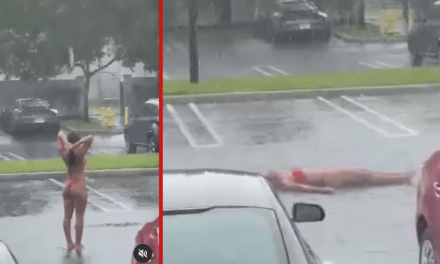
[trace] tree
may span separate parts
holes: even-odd
[[[6,14],[0,21],[0,71],[6,75],[18,77],[24,80],[36,80],[55,76],[64,71],[73,71],[69,64],[69,47],[73,48],[74,54],[74,68],[79,67],[85,76],[83,120],[89,122],[89,111],[88,102],[91,78],[100,71],[106,68],[116,61],[122,61],[130,65],[139,61],[146,62],[146,67],[157,67],[154,56],[154,50],[158,61],[158,54],[157,38],[152,28],[158,28],[158,23],[152,23],[157,17],[157,10],[149,6],[158,6],[158,0],[149,1],[141,0],[81,0],[0,0],[0,14]],[[12,16],[5,13],[13,10],[18,11]],[[97,65],[97,61],[103,61],[101,66]]]

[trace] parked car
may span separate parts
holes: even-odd
[[[420,180],[418,184],[417,193],[416,222],[416,229],[419,246],[419,263],[440,263],[440,151],[437,151],[428,159],[420,169],[418,173]]]
[[[44,100],[35,98],[28,98],[16,100],[14,108],[3,110],[0,114],[0,123],[3,130],[13,136],[19,133],[26,132],[38,132],[40,131],[57,133],[60,129],[60,120],[57,110],[52,108],[48,102]]]
[[[142,115],[136,117],[130,118],[128,125],[125,127],[124,132],[126,151],[128,154],[136,153],[138,146],[147,148],[147,152],[153,153],[154,152],[159,153],[159,125],[160,121],[159,112],[159,99],[151,99],[145,102]]]
[[[313,2],[306,0],[284,0],[280,1],[277,1],[274,10],[267,13],[263,13],[259,15],[257,25],[257,31],[266,38],[276,43],[283,40],[294,37],[309,37],[327,42],[330,40],[331,34],[331,23],[326,13],[319,11],[317,7]]]
[[[323,208],[318,205],[301,203],[294,204],[291,209],[291,217],[275,192],[262,176],[245,172],[218,170],[194,170],[192,171],[165,171],[163,177],[164,194],[163,201],[163,263],[169,264],[192,263],[223,263],[234,264],[253,263],[302,264],[323,263],[301,235],[295,223],[321,221],[326,217]]]
[[[153,253],[151,260],[147,263],[154,264],[158,264],[159,262],[159,229],[160,231],[159,222],[159,217],[153,221],[145,224],[142,228],[137,234],[135,240],[135,244],[134,248],[136,248],[138,245],[143,244],[147,245],[152,249]],[[136,261],[136,260],[133,256],[132,260],[132,264],[141,264],[140,262]]]
[[[440,63],[440,1],[431,4],[427,10],[417,10],[415,13],[415,17],[412,29],[409,33],[407,41],[408,47],[411,57],[411,64],[414,66],[420,66],[422,63],[424,58],[436,59]]]
[[[3,264],[18,264],[18,262],[16,258],[8,246],[1,240],[0,241],[0,263]]]

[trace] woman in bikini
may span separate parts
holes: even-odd
[[[387,185],[392,185],[411,184],[412,180],[415,175],[413,171],[409,172],[391,173],[375,172],[363,169],[343,168],[336,169],[319,170],[305,169],[294,169],[284,172],[275,172],[271,171],[266,174],[266,178],[274,188],[284,191],[312,192],[317,193],[333,193],[335,188],[348,187],[380,186]]]
[[[84,225],[84,215],[87,204],[88,192],[85,181],[85,167],[87,162],[86,155],[93,141],[93,137],[89,136],[82,138],[78,135],[74,133],[70,133],[67,137],[64,132],[60,131],[58,135],[58,151],[64,162],[68,170],[67,176],[67,180],[62,192],[62,195],[64,203],[64,217],[63,226],[67,244],[67,250],[69,254],[74,248],[79,256],[84,248],[81,242]],[[75,234],[76,232],[75,243],[73,243],[71,235],[71,220],[74,210],[76,215]]]

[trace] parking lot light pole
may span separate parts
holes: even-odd
[[[190,83],[199,83],[199,61],[198,57],[197,36],[197,18],[198,14],[197,5],[197,0],[188,0],[189,23],[189,50],[190,72]]]

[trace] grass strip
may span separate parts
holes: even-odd
[[[311,90],[337,88],[379,86],[396,85],[427,84],[440,83],[440,68],[436,67],[424,67],[422,68],[392,69],[386,70],[371,70],[359,71],[331,72],[308,74],[284,76],[257,77],[212,79],[202,81],[198,84],[192,84],[187,80],[168,80],[164,81],[163,92],[164,96],[181,95],[192,95],[243,92],[270,91]]]
[[[159,154],[136,154],[134,155],[107,155],[92,157],[88,157],[87,170],[97,170],[120,169],[145,168],[159,168]],[[45,172],[66,171],[66,168],[63,162],[60,158],[56,158],[52,159],[32,160],[23,161],[17,160],[0,162],[0,174],[22,173]]]

